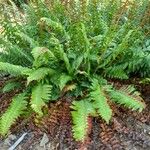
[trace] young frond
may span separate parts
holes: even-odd
[[[36,60],[41,56],[42,56],[46,53],[48,53],[50,57],[56,57],[54,55],[48,48],[44,47],[36,47],[31,51],[33,52],[31,52],[35,60]]]
[[[70,63],[67,53],[64,51],[63,46],[57,38],[53,36],[50,40],[52,45],[55,47],[52,49],[52,51],[59,61],[61,60],[64,61],[67,71],[70,73],[72,72],[71,64]]]
[[[0,71],[7,73],[14,76],[21,76],[24,71],[29,71],[30,69],[29,68],[20,66],[7,63],[0,62]]]
[[[53,62],[51,61],[56,61],[57,60],[52,51],[51,52],[48,48],[44,47],[36,47],[31,51],[33,52],[31,52],[34,58],[33,66],[38,67],[40,67],[44,65],[48,65],[50,61]]]
[[[37,114],[41,116],[42,114],[43,116],[42,107],[46,105],[45,102],[48,102],[46,101],[50,100],[51,94],[51,87],[52,89],[51,85],[41,84],[39,82],[39,84],[34,87],[33,86],[31,97],[31,101],[30,103],[32,108]]]
[[[141,98],[139,93],[136,91],[135,90],[132,86],[123,86],[122,88],[118,90],[114,90],[110,91],[109,95],[110,95],[112,101],[113,101],[121,105],[123,105],[133,110],[139,110],[140,113],[145,107],[145,103],[144,103],[142,98]]]
[[[63,26],[59,23],[50,19],[51,18],[48,18],[44,17],[40,19],[39,24],[42,24],[43,26],[43,24],[47,26],[51,29],[59,33],[60,31],[60,33],[63,32]]]
[[[93,107],[92,103],[91,103],[87,100],[82,100],[78,101],[73,101],[71,108],[74,110],[71,112],[72,116],[73,124],[73,128],[72,126],[73,130],[74,134],[73,133],[74,138],[78,141],[84,141],[85,136],[86,138],[88,127],[88,116],[90,116],[90,115],[95,113],[95,109]]]
[[[90,97],[92,100],[94,104],[94,108],[96,108],[98,113],[102,118],[103,119],[104,119],[108,124],[112,116],[112,111],[108,103],[108,98],[107,98],[105,93],[103,89],[98,82],[98,80],[97,79],[93,79],[91,87],[90,96]]]
[[[102,63],[102,66],[112,65],[115,60],[120,56],[121,56],[126,52],[127,52],[128,49],[126,48],[128,44],[131,34],[132,36],[133,30],[129,30],[127,34],[125,36],[120,43],[121,44],[117,44],[117,48],[116,46],[113,46],[114,48],[108,50],[104,53],[103,54],[104,58],[101,60],[105,62]]]
[[[13,98],[12,101],[12,102],[6,112],[1,116],[0,125],[0,134],[4,136],[6,133],[7,135],[7,133],[11,126],[15,121],[23,112],[26,108],[27,103],[26,100],[25,94],[19,94],[19,95]]]

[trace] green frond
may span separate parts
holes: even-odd
[[[13,98],[12,101],[12,102],[6,111],[1,117],[0,124],[0,134],[4,136],[7,133],[11,126],[20,115],[24,113],[23,112],[26,108],[27,103],[26,100],[25,94],[19,94],[19,95]]]
[[[127,46],[128,48],[128,43],[130,39],[130,37],[133,33],[133,30],[129,30],[127,34],[125,35],[119,45],[118,43],[117,46],[114,42],[115,46],[112,46],[115,48],[109,49],[105,52],[102,54],[102,58],[103,56],[102,60],[103,62],[101,66],[103,66],[103,67],[108,65],[111,66],[115,61],[116,60],[120,57],[118,56],[123,56],[125,53],[126,52],[128,51]],[[111,43],[109,46],[112,44],[112,40],[110,43]]]
[[[70,63],[67,53],[64,51],[63,46],[58,39],[54,36],[50,39],[51,44],[55,47],[52,49],[52,51],[59,61],[61,60],[64,61],[67,71],[70,73],[72,72],[71,64]]]
[[[39,82],[39,84],[34,87],[33,86],[31,97],[31,101],[30,103],[32,108],[37,114],[41,116],[43,115],[42,108],[42,107],[46,105],[45,102],[48,102],[46,101],[50,100],[51,94],[51,87],[52,89],[51,85],[41,84]]]
[[[98,80],[97,79],[93,79],[92,82],[90,94],[90,98],[92,99],[94,104],[94,108],[96,108],[98,113],[102,118],[103,119],[104,119],[108,124],[112,116],[112,111],[108,103],[108,98],[107,98],[105,93],[103,89],[98,82]]]
[[[61,91],[66,85],[68,81],[72,80],[72,77],[66,74],[61,74],[59,80],[59,86]]]
[[[75,72],[75,74],[78,70],[78,69],[81,65],[83,61],[83,56],[81,54],[80,56],[76,58],[73,62],[72,67]]]
[[[109,77],[110,78],[124,79],[128,79],[128,76],[124,70],[123,66],[122,65],[120,66],[113,66],[105,69],[105,76]]]
[[[74,110],[71,112],[72,116],[73,124],[73,128],[72,126],[73,130],[74,134],[73,133],[74,138],[78,141],[84,141],[84,139],[85,139],[87,135],[88,125],[88,116],[90,116],[90,115],[95,113],[95,111],[93,107],[92,103],[91,103],[87,100],[82,100],[78,101],[73,101],[71,108]]]
[[[70,75],[72,73],[72,69],[67,55],[62,48],[61,50],[60,48],[60,52],[62,56],[62,58],[65,64],[67,70]]]
[[[145,107],[145,103],[144,103],[142,98],[140,97],[140,93],[136,91],[135,90],[132,86],[124,86],[118,90],[114,90],[110,91],[109,95],[110,95],[112,101],[113,101],[121,105],[123,105],[133,110],[139,110],[141,112]]]
[[[43,79],[48,75],[53,75],[55,72],[53,69],[44,67],[43,68],[39,68],[28,72],[24,72],[25,75],[28,75],[27,80],[27,86],[30,82],[35,81],[39,81]]]
[[[32,66],[31,65],[31,64],[33,60],[30,53],[25,49],[27,48],[21,48],[17,46],[19,45],[10,43],[7,41],[2,45],[2,49],[4,49],[4,51],[2,52],[0,52],[0,60],[1,62],[5,62],[16,65],[20,65],[26,67]]]
[[[20,66],[7,63],[0,62],[0,71],[7,73],[14,76],[22,76],[24,71],[29,71],[30,69],[29,68]]]
[[[44,24],[49,27],[50,27],[50,31],[51,29],[59,33],[60,31],[60,33],[63,32],[63,26],[59,23],[50,19],[51,18],[49,18],[44,17],[40,19],[39,24],[43,24],[42,25]]]
[[[23,41],[25,41],[30,44],[30,47],[33,48],[37,47],[39,44],[39,43],[32,38],[30,37],[26,34],[22,32],[17,32],[16,35],[20,37],[22,40]]]
[[[18,88],[22,86],[21,85],[20,83],[15,81],[13,81],[5,83],[5,85],[2,89],[2,91],[3,93],[10,92],[10,91]]]
[[[36,47],[31,51],[33,52],[31,52],[34,58],[33,66],[38,67],[45,65],[47,65],[51,62],[53,61],[57,61],[57,59],[54,55],[53,52],[48,49],[49,48],[43,47]]]
[[[48,48],[44,47],[35,47],[31,52],[35,60],[36,60],[41,56],[42,56],[46,53],[48,53],[50,57],[56,57],[54,55]]]
[[[139,83],[146,84],[150,84],[150,78],[146,78],[142,79]]]

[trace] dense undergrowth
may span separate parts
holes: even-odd
[[[4,87],[1,92],[8,92],[21,86],[22,93],[14,97],[10,106],[4,114],[1,114],[0,127],[0,134],[6,135],[11,126],[20,115],[27,115],[26,111],[29,111],[28,115],[34,112],[40,117],[47,113],[47,104],[57,100],[63,96],[75,99],[72,103],[71,110],[72,114],[74,138],[81,141],[85,139],[87,133],[89,116],[99,116],[108,123],[111,121],[113,111],[110,106],[114,103],[120,104],[133,110],[142,111],[145,107],[143,100],[133,86],[124,86],[119,89],[115,89],[111,83],[107,82],[108,78],[125,80],[135,76],[146,79],[150,79],[150,27],[149,23],[150,19],[149,15],[150,6],[150,2],[146,0],[130,1],[121,2],[118,0],[110,0],[106,2],[95,0],[67,1],[45,0],[45,2],[39,0],[28,3],[28,5],[23,4],[19,10],[13,2],[11,2],[11,8],[4,5],[1,6],[1,30],[0,43],[2,51],[0,54],[0,69],[1,77],[8,74],[12,77]],[[25,81],[27,86],[21,85],[20,80]]]

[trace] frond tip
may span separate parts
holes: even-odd
[[[84,141],[85,138],[87,133],[88,127],[88,116],[95,113],[95,111],[92,104],[86,100],[83,100],[79,101],[75,101],[73,102],[71,108],[74,110],[70,113],[72,114],[73,124],[73,129],[74,135],[73,133],[74,138],[78,141]]]
[[[123,105],[133,110],[139,110],[140,113],[145,107],[146,107],[144,101],[143,103],[143,99],[139,96],[141,95],[136,91],[135,90],[132,86],[124,86],[119,90],[113,90],[110,92],[110,96],[112,100],[113,101],[121,105]]]
[[[0,71],[2,71],[14,76],[18,76],[22,75],[24,71],[29,71],[30,69],[29,68],[16,65],[15,65],[8,63],[4,62],[6,63],[2,62],[0,62]]]
[[[37,85],[32,89],[31,102],[30,101],[31,105],[31,106],[35,112],[39,114],[40,116],[43,115],[42,110],[41,110],[44,105],[45,107],[45,102],[49,100],[51,95],[51,86],[49,85],[43,84],[45,85],[39,84]]]
[[[7,110],[2,116],[0,122],[0,134],[4,136],[6,134],[7,134],[11,126],[15,121],[23,112],[26,108],[27,103],[26,100],[25,94],[19,94],[19,95],[13,98],[12,101],[12,102]]]

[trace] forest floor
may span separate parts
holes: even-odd
[[[114,105],[113,108],[114,113],[113,118],[110,124],[106,125],[101,119],[97,118],[89,118],[89,134],[87,138],[84,143],[75,142],[72,137],[71,127],[70,110],[70,101],[63,98],[59,101],[55,103],[50,103],[48,115],[41,119],[42,120],[35,121],[34,114],[30,117],[25,119],[19,118],[17,122],[11,129],[11,131],[6,138],[0,138],[0,150],[8,150],[20,137],[25,133],[27,134],[18,146],[17,146],[15,150],[122,150],[150,150],[150,85],[141,85],[137,84],[136,86],[141,92],[147,106],[145,110],[141,113],[133,112],[125,108]],[[0,107],[1,115],[6,109],[11,102],[11,98],[19,91],[14,91],[9,93],[4,94],[0,94]],[[117,86],[123,85],[128,83],[121,82],[117,82]],[[2,87],[6,79],[3,79],[0,83],[0,87]],[[132,84],[133,80],[128,82]]]

